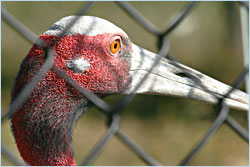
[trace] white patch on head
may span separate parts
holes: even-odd
[[[69,16],[61,19],[52,25],[44,34],[47,35],[58,35],[67,28],[66,35],[79,34],[84,34],[90,36],[94,36],[99,34],[108,33],[121,33],[127,36],[125,32],[121,29],[112,23],[108,21],[97,17],[91,16]],[[68,28],[68,24],[69,26],[77,17],[77,21],[74,24],[74,25]]]
[[[66,66],[70,69],[76,73],[82,73],[89,69],[90,67],[90,63],[82,57],[80,58],[74,59],[66,63]]]

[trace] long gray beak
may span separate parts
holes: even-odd
[[[130,73],[132,77],[131,87],[124,93],[128,94],[132,93],[143,94],[161,95],[182,97],[189,98],[206,102],[213,104],[217,103],[218,99],[224,96],[231,88],[231,87],[218,81],[199,72],[175,61],[171,61],[165,58],[162,58],[155,54],[151,52],[137,46],[133,44],[132,48],[133,50],[133,54],[131,57],[131,64]],[[230,107],[235,109],[249,111],[249,95],[239,90],[235,90],[224,99],[224,103]],[[158,58],[159,61],[151,71],[151,68]],[[186,73],[191,75],[182,75]],[[146,74],[145,80],[143,78]],[[192,78],[188,77],[192,75]],[[143,80],[144,80],[141,84],[140,82]],[[138,83],[140,85],[138,88]]]

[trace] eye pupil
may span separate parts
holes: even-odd
[[[115,43],[114,47],[116,50],[117,46],[117,43]]]

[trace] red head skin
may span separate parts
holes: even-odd
[[[53,69],[58,68],[63,71],[70,77],[80,86],[86,88],[99,95],[117,94],[123,92],[127,87],[130,79],[129,70],[129,60],[128,56],[131,51],[131,45],[128,39],[120,34],[105,33],[100,35],[93,36],[89,36],[77,34],[69,36],[65,35],[53,46],[55,55],[54,64],[52,68],[38,84],[33,90],[29,97],[19,109],[14,112],[11,120],[13,133],[20,153],[25,162],[31,165],[47,166],[51,165],[56,166],[71,166],[76,164],[73,158],[72,141],[72,132],[77,118],[88,108],[88,100],[56,73]],[[13,102],[25,85],[29,83],[46,61],[46,51],[37,45],[34,45],[24,60],[22,64],[13,89],[11,102]],[[67,62],[78,58],[83,58],[91,65],[84,72],[76,72],[66,66]],[[111,54],[109,50],[111,41],[118,38],[121,39],[121,49],[115,54]],[[40,37],[45,43],[50,48],[51,42],[59,37],[42,35]]]

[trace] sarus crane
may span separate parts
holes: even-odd
[[[34,44],[22,63],[11,94],[11,105],[23,89],[34,77],[44,64],[47,58],[47,53],[46,48],[52,45],[54,58],[54,62],[52,67],[39,82],[32,91],[29,96],[19,108],[15,110],[11,117],[11,124],[14,137],[21,156],[28,165],[49,166],[71,166],[75,165],[72,146],[72,132],[76,122],[80,115],[87,110],[90,102],[76,88],[72,86],[63,78],[56,73],[55,69],[59,69],[63,72],[80,86],[92,92],[100,97],[116,94],[143,94],[166,95],[191,98],[215,104],[217,100],[214,96],[207,92],[207,90],[222,98],[231,87],[224,84],[180,63],[171,61],[166,58],[161,58],[158,64],[151,71],[150,69],[159,55],[155,54],[132,43],[128,36],[123,30],[106,20],[92,16],[69,16],[61,19],[52,25],[47,31],[40,35],[39,39],[44,42],[45,47]],[[229,96],[225,98],[224,103],[233,108],[247,111],[249,107],[249,96],[245,93],[239,90],[234,90]],[[184,71],[196,77],[203,86],[201,86],[187,76],[178,75]],[[148,74],[147,79],[135,92],[134,89],[144,76]],[[67,26],[71,24],[73,20],[77,21],[66,31]],[[66,33],[62,36],[58,35],[65,31]]]

